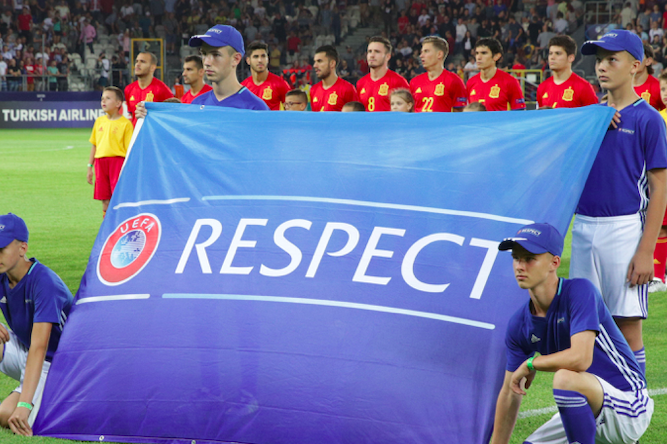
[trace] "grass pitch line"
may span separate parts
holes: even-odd
[[[544,408],[531,410],[519,412],[518,419],[523,419],[531,417],[538,416],[546,414],[552,414],[557,412],[558,410],[556,406],[552,406]],[[667,394],[667,388],[661,388],[657,389],[649,389],[649,396],[654,397],[659,396]]]

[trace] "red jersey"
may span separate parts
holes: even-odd
[[[190,104],[194,98],[207,92],[212,90],[211,86],[207,84],[204,84],[202,88],[196,95],[192,95],[192,94],[191,90],[188,90],[181,98],[181,103],[186,104]]]
[[[384,76],[376,81],[373,81],[370,74],[365,75],[357,83],[357,88],[359,100],[365,107],[367,111],[391,111],[390,99],[390,95],[393,90],[399,88],[409,88],[408,83],[404,77],[389,69]]]
[[[646,81],[641,85],[634,87],[636,93],[653,107],[659,111],[665,109],[665,105],[662,101],[660,91],[660,83],[658,79],[651,75],[649,75]]]
[[[598,99],[590,83],[573,72],[566,81],[558,85],[554,81],[554,77],[550,77],[539,85],[537,91],[537,99],[539,107],[562,108],[573,108],[585,106],[598,103]]]
[[[411,80],[410,85],[410,89],[415,101],[415,112],[450,112],[455,108],[465,107],[467,101],[467,97],[465,85],[459,76],[446,70],[444,70],[437,78],[430,80],[427,73],[420,74]]]
[[[310,94],[312,111],[341,111],[344,105],[349,102],[358,101],[358,96],[355,87],[350,83],[339,77],[333,85],[327,89],[324,89],[321,81],[311,87]]]
[[[269,72],[266,80],[257,86],[251,76],[244,80],[242,84],[258,97],[266,103],[270,110],[280,110],[281,103],[284,103],[286,93],[291,89],[285,80],[279,76]]]
[[[467,83],[468,97],[468,103],[479,102],[485,105],[487,111],[497,111],[525,109],[525,101],[518,80],[506,72],[498,69],[493,77],[484,83],[481,78],[481,73],[479,73],[469,79]]]
[[[140,88],[138,81],[136,81],[128,85],[124,90],[125,98],[129,112],[132,116],[131,120],[133,125],[136,125],[136,119],[134,115],[136,104],[142,101],[151,102],[162,102],[165,100],[174,96],[170,89],[167,86],[167,85],[157,78],[153,78],[152,82],[144,89]]]

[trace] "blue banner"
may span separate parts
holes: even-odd
[[[490,438],[495,401],[504,373],[504,334],[508,318],[528,296],[516,286],[509,254],[498,254],[497,243],[531,221],[549,222],[565,233],[613,111],[605,107],[524,112],[406,114],[402,113],[272,113],[153,103],[127,161],[96,242],[49,375],[35,431],[45,436],[94,441],[189,443],[237,442],[270,444],[389,443],[485,443]]]

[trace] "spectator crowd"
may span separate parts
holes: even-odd
[[[227,24],[239,29],[246,43],[262,41],[269,45],[270,71],[283,76],[294,88],[314,83],[311,64],[315,48],[328,44],[337,45],[354,28],[371,26],[381,29],[395,49],[389,67],[409,80],[425,71],[419,60],[421,41],[428,36],[437,35],[446,39],[451,49],[445,68],[460,75],[464,81],[478,72],[474,56],[475,43],[479,38],[494,37],[502,43],[505,54],[499,65],[504,68],[548,70],[547,44],[554,35],[571,33],[585,22],[584,4],[580,0],[521,1],[517,0],[131,0],[0,0],[0,47],[3,53],[0,63],[1,91],[68,90],[69,74],[88,75],[94,73],[100,89],[109,84],[123,86],[130,82],[128,72],[131,38],[163,38],[167,55],[188,56],[187,43],[190,36],[203,34],[213,24]],[[656,76],[661,71],[667,50],[667,12],[658,4],[635,1],[616,6],[608,28],[623,28],[633,31],[654,47]],[[341,51],[340,76],[354,84],[369,71],[366,56],[367,41],[357,47],[348,47]],[[108,43],[101,49],[95,46],[101,41]]]

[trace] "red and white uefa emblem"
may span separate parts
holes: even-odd
[[[97,269],[98,278],[106,285],[115,286],[126,282],[138,274],[149,262],[157,249],[161,235],[161,227],[159,219],[153,214],[144,213],[125,220],[111,233],[104,243],[98,260]]]

